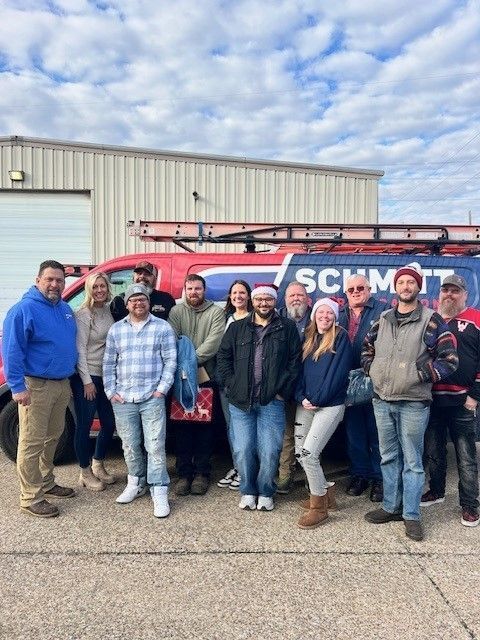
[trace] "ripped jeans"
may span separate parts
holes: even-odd
[[[129,475],[141,478],[141,483],[145,484],[145,475],[149,485],[160,485],[167,486],[170,481],[167,469],[165,447],[166,425],[165,397],[153,397],[140,403],[111,403],[115,416],[117,432],[122,441],[123,452]]]
[[[327,483],[320,461],[320,455],[342,419],[345,411],[345,406],[341,405],[320,408],[315,410],[307,410],[301,404],[297,408],[295,420],[295,455],[305,472],[307,477],[310,493],[316,496],[326,495]]]

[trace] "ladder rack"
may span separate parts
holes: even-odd
[[[255,252],[255,243],[275,246],[277,251],[288,251],[342,253],[386,253],[474,255],[480,254],[480,227],[472,226],[460,226],[369,224],[258,224],[252,223],[240,224],[234,223],[139,221],[128,221],[129,236],[139,237],[142,241],[171,242],[188,251],[195,251],[187,245],[192,243],[237,244],[245,244],[245,252]]]

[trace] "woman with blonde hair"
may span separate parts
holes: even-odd
[[[312,529],[323,523],[328,518],[328,501],[327,490],[334,490],[326,480],[320,461],[320,455],[342,419],[345,411],[345,400],[352,360],[352,348],[346,331],[337,325],[338,319],[338,304],[329,298],[322,298],[315,303],[311,313],[311,322],[305,332],[305,339],[303,347],[303,365],[295,396],[298,404],[295,422],[295,444],[296,456],[305,471],[309,487],[310,497],[306,507],[308,511],[298,520],[298,527],[305,529]]]
[[[106,484],[113,484],[116,478],[105,469],[104,460],[113,435],[115,425],[112,407],[104,391],[102,375],[102,366],[107,333],[114,321],[108,305],[112,297],[110,283],[107,275],[102,272],[88,274],[85,283],[85,301],[75,313],[77,325],[77,343],[78,357],[77,372],[71,379],[71,384],[76,414],[76,427],[74,441],[75,449],[80,468],[79,484],[94,492],[105,489]],[[95,450],[92,459],[91,454],[90,429],[96,411],[101,422],[101,427],[95,442]]]

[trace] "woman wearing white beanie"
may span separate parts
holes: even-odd
[[[298,404],[295,422],[295,440],[296,456],[305,471],[309,485],[310,497],[308,504],[308,512],[297,521],[300,528],[309,529],[317,527],[327,519],[327,484],[319,457],[344,415],[348,377],[352,362],[352,348],[346,331],[337,325],[339,308],[337,303],[329,298],[322,298],[315,303],[311,315],[311,322],[305,332],[305,339],[303,347],[303,365],[295,396]]]

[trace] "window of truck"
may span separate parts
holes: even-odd
[[[129,284],[131,284],[133,276],[133,268],[114,271],[108,273],[111,285],[113,297],[124,293]],[[85,300],[85,290],[84,287],[75,292],[67,301],[68,303],[74,311],[78,309]]]

